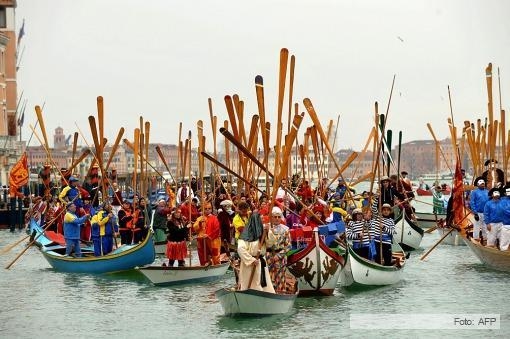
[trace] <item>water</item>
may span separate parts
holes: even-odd
[[[235,319],[222,316],[221,306],[214,296],[214,291],[232,284],[234,280],[231,271],[219,281],[201,285],[186,285],[175,287],[154,287],[138,272],[96,276],[54,272],[36,248],[29,249],[10,270],[2,269],[22,250],[21,245],[1,257],[0,292],[2,296],[0,311],[0,338],[60,338],[72,336],[79,338],[155,338],[178,337],[186,338],[205,337],[240,338],[289,337],[371,337],[385,335],[393,337],[434,337],[447,335],[457,337],[506,337],[510,336],[509,283],[510,275],[485,268],[466,247],[438,246],[423,263],[419,261],[419,256],[439,238],[437,234],[425,234],[421,249],[412,253],[406,265],[404,280],[396,285],[366,290],[347,290],[339,287],[332,297],[298,298],[293,311],[289,315],[258,318]],[[428,313],[501,313],[501,330],[383,330],[354,330],[349,327],[350,313],[421,313],[426,320]],[[15,242],[24,234],[1,230],[0,235],[0,248]]]

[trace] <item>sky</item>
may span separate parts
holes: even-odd
[[[276,122],[279,57],[280,49],[285,47],[296,59],[293,100],[304,112],[303,99],[310,98],[324,127],[332,120],[335,124],[340,116],[335,148],[362,149],[373,125],[374,103],[378,101],[380,114],[388,111],[388,128],[403,133],[403,142],[433,138],[425,125],[430,122],[438,140],[449,136],[447,119],[450,115],[448,85],[451,92],[454,122],[458,126],[465,120],[474,120],[487,115],[487,98],[485,68],[490,61],[493,65],[495,109],[499,110],[497,71],[499,66],[503,108],[509,111],[510,91],[510,2],[505,0],[415,0],[411,1],[361,0],[209,1],[135,0],[19,0],[16,15],[17,31],[25,18],[25,35],[21,41],[21,57],[18,74],[18,91],[27,102],[22,136],[32,133],[28,125],[36,122],[35,105],[44,105],[44,119],[49,138],[56,127],[62,127],[66,135],[75,133],[77,123],[91,144],[87,116],[97,115],[96,96],[103,96],[105,105],[105,136],[113,142],[120,127],[125,127],[127,137],[131,139],[141,116],[151,123],[150,141],[154,143],[177,144],[180,121],[185,136],[190,129],[196,135],[196,121],[203,120],[209,150],[212,138],[207,99],[211,98],[220,125],[228,118],[223,96],[237,94],[245,103],[245,123],[247,127],[257,109],[254,81],[256,74],[264,77],[266,114],[274,127]],[[306,113],[297,138],[301,140],[306,127],[313,125]],[[394,74],[395,83],[389,111],[388,104]],[[283,109],[286,118],[288,96]]]

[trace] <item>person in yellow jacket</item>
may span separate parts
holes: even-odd
[[[106,202],[91,219],[92,233],[92,238],[95,256],[101,256],[110,253],[113,249],[114,236],[118,235],[118,226],[115,215],[112,210],[112,206]]]

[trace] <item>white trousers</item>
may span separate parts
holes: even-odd
[[[491,230],[487,232],[487,246],[494,246],[496,245],[496,241],[500,238],[500,235],[501,229],[503,225],[500,221],[499,223],[491,223]]]
[[[483,213],[477,213],[479,219],[478,221],[474,220],[473,227],[473,239],[478,240],[479,240],[479,235],[481,229],[482,232],[482,236],[485,240],[487,237],[487,230],[486,225],[484,221],[484,217]]]
[[[504,251],[508,250],[510,243],[510,225],[503,225],[503,227],[501,227],[500,234],[500,250]]]

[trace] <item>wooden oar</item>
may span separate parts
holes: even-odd
[[[420,260],[424,260],[429,254],[432,250],[436,248],[449,234],[455,230],[454,228],[450,228],[450,230],[446,233],[430,248],[424,255],[420,257]]]
[[[431,233],[437,229],[438,228],[437,224],[424,231],[424,233]],[[436,221],[437,223],[437,220]]]

